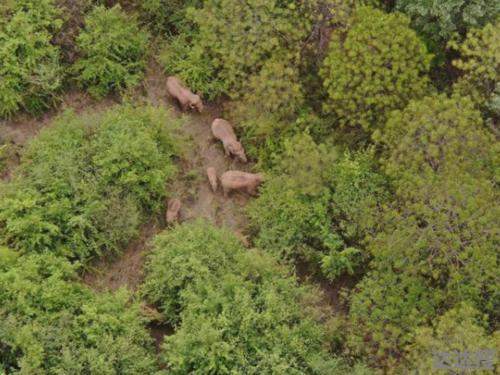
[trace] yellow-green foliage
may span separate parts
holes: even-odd
[[[146,63],[146,53],[148,45],[148,34],[139,28],[136,20],[122,11],[119,5],[109,9],[99,5],[85,17],[85,26],[77,39],[77,45],[81,56],[72,68],[77,75],[78,82],[88,90],[94,97],[101,97],[112,91],[118,91],[137,85],[143,77]]]
[[[230,111],[230,116],[238,126],[242,128],[243,139],[254,147],[261,147],[269,140],[278,140],[288,134],[295,132],[293,120],[300,110],[304,103],[304,94],[301,82],[299,69],[278,59],[270,59],[263,66],[259,73],[250,77],[241,98]]]
[[[485,130],[479,111],[475,109],[471,100],[467,97],[463,98],[456,96],[449,99],[445,94],[428,96],[420,100],[412,101],[404,110],[393,112],[382,130],[374,134],[374,138],[386,146],[387,156],[383,163],[387,173],[394,177],[401,178],[406,175],[410,180],[421,175],[427,176],[431,173],[444,173],[451,169],[457,169],[478,175],[483,174],[489,170],[490,175],[493,168],[492,158],[495,145],[494,138]]]
[[[460,51],[461,57],[452,63],[462,71],[463,75],[455,85],[454,90],[463,95],[470,95],[474,101],[487,115],[490,114],[498,118],[500,113],[500,22],[486,25],[482,30],[471,30],[468,34],[467,38],[462,44],[452,43],[452,46]]]
[[[21,0],[14,3],[0,14],[1,19],[0,24],[0,117],[9,116],[21,109],[31,112],[37,112],[53,104],[61,84],[64,73],[60,64],[60,50],[51,44],[51,40],[55,32],[61,25],[58,12],[52,0]]]
[[[485,367],[494,366],[498,361],[497,351],[500,337],[498,331],[493,335],[488,335],[485,326],[484,317],[473,307],[464,302],[447,311],[436,319],[431,327],[423,327],[416,330],[415,336],[415,343],[411,345],[409,357],[409,368],[420,373],[432,374],[435,367],[435,360],[439,353],[451,353],[450,360],[459,366],[459,353],[468,353],[472,364],[477,364],[476,360],[481,358],[481,351],[484,355],[483,370],[477,370],[473,372],[484,375],[493,373]],[[488,357],[494,361],[488,363]]]
[[[436,312],[435,308],[436,302],[441,296],[432,289],[428,287],[418,275],[404,274],[394,271],[388,266],[368,272],[362,281],[358,283],[354,293],[350,297],[350,307],[346,328],[348,332],[347,339],[347,345],[351,353],[366,359],[370,366],[383,369],[382,373],[389,373],[389,369],[397,374],[396,367],[398,361],[405,352],[407,345],[413,341],[415,328],[426,323],[428,318],[434,316]]]
[[[185,23],[189,23],[189,20],[186,16],[186,9],[190,6],[195,6],[202,2],[202,0],[138,0],[137,3],[143,19],[145,23],[149,25],[155,32],[165,34],[169,33],[172,29],[183,30]]]
[[[160,52],[158,59],[164,70],[165,74],[179,77],[192,91],[202,95],[204,100],[210,100],[219,95],[227,89],[225,82],[215,78],[216,74],[216,70],[213,62],[201,46],[190,38],[190,33],[187,32],[170,39]]]
[[[377,204],[383,201],[386,195],[384,178],[375,171],[370,153],[348,154],[339,157],[334,150],[328,148],[324,145],[317,145],[307,134],[300,134],[284,142],[284,149],[274,169],[262,188],[260,197],[249,204],[248,212],[252,228],[256,233],[256,245],[282,258],[294,261],[305,259],[321,270],[325,276],[333,280],[344,272],[354,273],[354,267],[364,258],[360,249],[366,235],[376,224]]]
[[[443,175],[428,175],[413,179],[413,185],[405,185],[406,189],[399,188],[399,206],[387,211],[383,219],[384,229],[370,243],[369,247],[375,258],[374,265],[379,268],[389,264],[407,274],[417,274],[426,278],[426,282],[434,287],[433,292],[438,296],[441,289],[447,303],[469,300],[483,311],[494,311],[499,295],[497,272],[497,245],[500,208],[491,203],[499,200],[498,193],[490,181],[474,177],[467,173],[458,173]]]
[[[500,211],[495,203],[499,198],[494,182],[492,155],[497,144],[482,126],[481,117],[469,98],[449,97],[436,95],[411,102],[405,110],[393,112],[384,130],[374,138],[382,141],[386,148],[382,162],[393,183],[396,197],[380,219],[379,231],[368,242],[367,246],[373,257],[371,264],[372,272],[368,273],[351,299],[350,319],[353,323],[348,343],[354,351],[371,358],[374,365],[392,369],[400,358],[408,356],[408,348],[415,343],[417,328],[430,324],[437,311],[450,308],[465,301],[482,313],[488,314],[490,326],[497,320],[499,293],[497,248]]]
[[[428,84],[426,74],[429,70],[430,58],[423,43],[419,40],[416,34],[409,26],[409,19],[402,14],[387,14],[379,10],[368,7],[361,7],[354,14],[351,26],[345,35],[334,33],[330,45],[321,73],[328,96],[325,111],[334,114],[340,126],[359,126],[369,133],[384,124],[387,116],[391,110],[402,108],[413,98],[418,98],[426,92]]]
[[[216,228],[203,221],[179,226],[158,236],[148,263],[146,279],[143,289],[149,301],[159,306],[166,319],[176,323],[176,332],[164,340],[162,354],[171,374],[325,374],[344,373],[340,361],[325,349],[325,331],[319,320],[319,311],[314,307],[317,302],[317,293],[305,286],[299,286],[295,278],[288,275],[286,268],[278,266],[275,260],[255,249],[250,251],[244,249],[236,237],[226,230]]]
[[[68,262],[51,254],[40,254],[21,257],[10,263],[5,270],[2,266],[2,253],[0,249],[0,373],[18,374],[152,374],[158,370],[153,352],[152,340],[145,328],[146,321],[142,316],[139,303],[130,301],[130,295],[123,290],[114,295],[109,293],[97,294],[79,282],[75,268]]]
[[[107,251],[116,251],[136,234],[139,225],[146,215],[158,212],[166,195],[165,182],[176,172],[171,158],[176,149],[171,135],[165,126],[166,122],[172,124],[165,112],[148,107],[117,106],[102,114],[89,114],[78,117],[71,113],[67,113],[58,118],[54,125],[44,131],[30,145],[25,152],[20,166],[13,180],[0,187],[0,229],[1,243],[23,253],[49,251],[72,259],[85,260]]]
[[[277,56],[281,62],[296,61],[300,56],[301,42],[308,36],[311,26],[315,1],[305,2],[266,0],[253,0],[242,2],[227,0],[206,0],[201,9],[191,12],[191,16],[199,29],[199,36],[197,40],[212,60],[218,72],[217,78],[223,80],[228,88],[228,94],[232,97],[236,97],[243,92],[243,88],[248,84],[249,77],[259,72],[268,60]]]

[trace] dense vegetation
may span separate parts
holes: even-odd
[[[418,98],[425,94],[428,82],[425,74],[429,69],[430,57],[423,42],[419,40],[415,32],[409,28],[409,19],[400,14],[390,14],[368,7],[362,7],[356,12],[351,25],[346,34],[338,33],[332,37],[322,73],[325,87],[329,97],[325,110],[336,115],[338,124],[345,126],[359,126],[367,131],[371,131],[378,126],[382,126],[391,110],[402,108],[413,98]]]
[[[144,31],[140,30],[135,20],[122,11],[118,5],[110,9],[99,6],[92,10],[85,19],[85,27],[77,38],[76,42],[81,56],[73,67],[77,75],[78,82],[87,88],[93,96],[101,97],[112,91],[118,91],[137,85],[143,77],[148,36]]]
[[[24,109],[31,112],[38,112],[53,104],[56,99],[57,92],[61,87],[64,74],[60,61],[60,51],[58,47],[51,44],[51,39],[62,22],[59,17],[59,13],[52,0],[35,1],[31,0],[23,0],[9,3],[4,8],[0,8],[0,117],[11,115],[19,109]]]
[[[136,234],[139,225],[147,215],[158,211],[166,194],[165,183],[176,172],[171,159],[176,149],[172,135],[165,127],[165,120],[175,124],[165,112],[151,107],[136,107],[126,105],[114,107],[104,113],[95,115],[89,114],[77,116],[73,113],[66,113],[56,120],[54,125],[40,134],[24,152],[23,159],[13,180],[1,186],[0,215],[0,230],[2,243],[23,253],[48,251],[74,259],[85,261],[94,256],[111,251],[116,251]]]
[[[318,303],[314,290],[301,286],[270,258],[258,250],[246,251],[235,236],[229,232],[215,228],[203,221],[178,227],[157,237],[148,265],[144,290],[147,300],[159,306],[165,320],[175,325],[176,332],[163,343],[163,358],[173,374],[195,373],[200,374],[215,373],[219,374],[242,373],[246,374],[309,373],[321,374],[342,373],[346,370],[345,366],[327,352],[326,331],[320,323],[321,311],[313,306]]]
[[[138,374],[153,373],[157,368],[152,349],[152,341],[144,326],[145,320],[141,315],[139,302],[130,303],[130,296],[124,291],[114,294],[97,294],[79,283],[75,269],[69,262],[52,254],[29,255],[20,258],[1,248],[0,258],[0,372],[5,371],[10,374],[112,374],[117,373]]]
[[[63,111],[24,148],[0,134],[0,164],[7,177],[0,185],[0,373],[41,374],[152,374],[371,374],[436,373],[433,355],[439,352],[471,352],[498,348],[500,299],[498,269],[499,219],[500,15],[498,0],[363,0],[244,0],[130,0],[124,1],[14,0],[0,2],[0,119],[34,116],[57,106],[66,90],[77,86],[98,101],[109,95],[124,102],[99,113]],[[176,136],[177,121],[161,108],[143,104],[141,85],[147,66],[156,74],[156,63],[165,75],[176,75],[233,124],[255,170],[266,175],[258,195],[246,206],[248,250],[230,230],[199,221],[169,227],[154,238],[138,292],[98,293],[81,284],[81,264],[121,251],[137,234],[140,225],[163,210],[165,198],[170,197],[182,140]],[[146,329],[149,319],[172,330],[155,353]],[[335,295],[333,310],[313,282]],[[19,165],[12,169],[11,151],[21,154]],[[195,175],[190,162],[181,164],[187,175]]]

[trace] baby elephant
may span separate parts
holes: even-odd
[[[246,164],[247,160],[243,147],[240,142],[238,142],[232,126],[229,122],[223,119],[218,118],[213,121],[211,128],[214,137],[222,141],[226,156],[233,155]]]
[[[208,167],[206,171],[209,182],[213,192],[216,192],[218,187],[217,176],[216,171],[214,167]]]
[[[224,195],[226,198],[231,190],[242,190],[246,191],[249,195],[257,195],[257,188],[263,181],[263,176],[260,174],[255,174],[239,171],[231,170],[233,171],[228,171],[222,174],[220,178],[222,188],[223,188]]]
[[[179,199],[175,198],[168,200],[168,203],[166,215],[166,220],[167,224],[171,224],[179,220],[179,212],[181,207],[181,203]]]
[[[181,81],[177,77],[171,76],[167,78],[167,90],[169,94],[178,101],[183,111],[187,111],[189,109],[193,110],[197,110],[201,113],[204,108],[202,101],[199,95],[193,94],[188,88],[184,87]]]

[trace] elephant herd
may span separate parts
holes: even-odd
[[[240,190],[252,195],[256,195],[258,186],[263,182],[263,176],[260,174],[256,174],[235,170],[231,170],[224,172],[219,178],[214,167],[208,167],[206,171],[209,183],[214,193],[218,190],[218,181],[226,198],[231,190]],[[226,157],[234,157],[243,163],[247,163],[247,158],[243,146],[238,140],[231,124],[227,121],[220,118],[215,118],[211,125],[211,130],[215,139],[221,141]],[[184,86],[182,82],[176,77],[171,76],[167,78],[167,93],[179,103],[182,111],[195,110],[201,113],[204,109],[203,103],[199,95],[194,94],[191,90]],[[167,223],[172,223],[178,220],[181,203],[179,199],[176,198],[169,200],[168,204],[166,217]]]

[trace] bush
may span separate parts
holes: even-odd
[[[242,3],[229,0],[210,0],[203,2],[203,7],[196,9],[191,7],[187,12],[187,18],[194,24],[189,30],[195,52],[185,53],[191,60],[184,61],[184,67],[196,66],[203,62],[203,67],[196,68],[201,72],[206,63],[204,58],[209,58],[211,62],[206,72],[212,74],[212,80],[221,82],[218,86],[219,92],[213,90],[210,96],[226,94],[234,98],[245,92],[250,77],[257,75],[268,60],[284,62],[295,67],[300,58],[301,42],[306,39],[312,26],[313,12],[316,6],[316,1],[298,4],[289,0],[282,2],[274,0],[264,2],[253,0]],[[201,55],[204,59],[200,60]]]
[[[451,169],[456,169],[477,175],[491,175],[493,171],[493,161],[494,141],[491,135],[484,129],[480,114],[474,107],[470,99],[457,97],[448,98],[444,95],[434,95],[412,102],[403,111],[396,111],[392,114],[383,130],[375,134],[374,138],[384,144],[387,149],[387,158],[383,162],[386,172],[393,177],[408,182],[408,189],[413,191],[412,182],[415,178],[421,179],[435,173],[442,174]]]
[[[154,32],[162,34],[167,34],[176,31],[187,31],[190,25],[185,11],[190,7],[199,6],[202,0],[138,0],[140,10],[144,20]]]
[[[61,86],[63,72],[60,62],[60,49],[51,44],[51,40],[55,32],[61,25],[58,12],[52,0],[35,1],[31,0],[21,0],[13,3],[12,7],[2,15],[0,23],[0,117],[7,117],[21,109],[32,113],[36,113],[54,104],[57,99],[57,94]]]
[[[174,75],[180,78],[192,91],[203,95],[204,99],[212,100],[219,94],[226,91],[226,87],[223,81],[215,79],[216,71],[212,61],[202,48],[196,42],[190,41],[186,34],[181,35],[171,38],[162,50],[158,58],[161,65],[167,75]]]
[[[415,343],[415,331],[418,327],[428,325],[437,312],[465,302],[490,315],[491,323],[498,321],[498,304],[500,300],[497,276],[496,230],[500,211],[491,202],[498,201],[498,195],[490,182],[464,173],[460,175],[432,175],[413,180],[411,192],[399,197],[380,219],[382,228],[366,246],[374,258],[371,263],[372,270],[358,286],[358,290],[351,298],[350,319],[353,325],[349,340],[355,352],[371,358],[373,364],[393,368],[407,353],[408,347]]]
[[[239,373],[252,374],[285,373],[307,373],[330,374],[340,367],[339,359],[331,358],[323,348],[324,338],[321,325],[315,321],[314,294],[307,288],[301,287],[269,258],[256,250],[246,251],[234,235],[201,222],[179,226],[171,231],[159,235],[148,263],[144,291],[148,300],[160,307],[166,318],[176,323],[177,329],[172,336],[167,337],[163,345],[163,356],[173,374],[195,373],[200,374],[212,373],[223,374]],[[301,304],[306,297],[310,307]]]
[[[240,100],[234,105],[229,114],[242,129],[242,138],[247,145],[258,150],[265,149],[268,142],[282,139],[287,135],[292,135],[297,133],[294,121],[304,104],[304,94],[298,68],[291,63],[280,59],[269,59],[263,66],[259,73],[250,77]],[[262,155],[265,159],[268,155]]]
[[[417,276],[410,275],[406,273],[401,274],[393,271],[390,267],[384,267],[368,273],[362,281],[357,285],[355,293],[350,297],[350,307],[348,321],[348,347],[353,354],[365,358],[372,367],[381,368],[385,374],[390,370],[397,374],[398,361],[405,353],[406,346],[414,340],[414,333],[416,328],[427,323],[428,319],[436,314],[435,306],[441,295],[430,288]]]
[[[493,24],[489,24],[480,30],[472,30],[468,33],[467,38],[461,45],[454,43],[451,45],[460,52],[460,58],[452,62],[463,74],[455,85],[454,90],[463,96],[470,95],[474,102],[482,111],[485,117],[500,118],[500,82],[498,76],[500,69],[500,20]]]
[[[434,290],[442,289],[447,297],[448,304],[468,300],[483,311],[494,311],[499,297],[495,275],[497,264],[495,229],[498,225],[499,208],[491,204],[499,198],[491,182],[463,173],[459,175],[431,176],[414,181],[412,192],[400,196],[401,201],[399,210],[389,211],[384,220],[384,230],[379,233],[369,246],[377,261],[384,263],[389,262],[397,268],[413,274],[417,273],[425,277]]]
[[[392,110],[405,107],[410,99],[422,96],[427,91],[428,81],[426,75],[429,70],[430,57],[424,45],[418,38],[414,31],[409,28],[409,19],[400,14],[390,14],[368,7],[361,7],[355,13],[352,25],[345,36],[334,32],[321,73],[328,96],[325,108],[328,113],[333,113],[341,126],[362,127],[368,134],[384,124],[388,115]]]
[[[146,216],[158,211],[166,195],[165,183],[175,172],[171,158],[176,149],[171,134],[165,129],[166,113],[149,107],[134,107],[126,105],[113,108],[103,114],[76,116],[68,112],[58,119],[53,126],[43,131],[26,150],[20,167],[13,181],[3,186],[0,198],[0,231],[3,243],[23,253],[49,251],[75,259],[84,260],[107,251],[116,251],[135,234],[139,224]]]
[[[498,208],[490,203],[498,200],[498,194],[492,181],[494,172],[494,141],[482,126],[481,118],[470,99],[457,97],[449,98],[443,95],[434,95],[410,103],[405,110],[392,112],[385,128],[373,136],[386,146],[382,162],[396,192],[395,198],[379,219],[378,231],[369,240],[367,246],[372,256],[371,269],[351,299],[352,332],[349,336],[350,345],[357,352],[371,358],[373,364],[388,368],[409,365],[404,363],[409,354],[409,348],[414,345],[420,328],[429,325],[436,313],[466,301],[481,312],[489,314],[492,322],[498,319],[496,310],[500,299],[496,277],[497,257],[495,249]],[[416,364],[416,357],[411,359],[413,368]],[[429,364],[423,360],[422,369]]]
[[[378,213],[378,204],[386,199],[385,179],[375,171],[370,152],[353,155],[347,154],[340,157],[323,145],[316,145],[309,136],[302,134],[285,142],[285,149],[277,163],[272,175],[264,185],[258,198],[249,205],[248,213],[253,230],[257,233],[256,245],[276,255],[281,259],[294,260],[305,259],[322,268],[323,274],[333,280],[345,271],[353,274],[355,268],[365,256],[360,249],[366,236],[376,225]]]
[[[480,27],[489,21],[493,21],[500,11],[500,4],[495,0],[479,0],[475,1],[459,0],[441,0],[430,2],[426,0],[396,0],[395,5],[395,9],[406,13],[411,19],[416,29],[425,37],[428,44],[434,51],[444,47],[447,41],[451,39],[457,33],[464,37],[468,29]]]
[[[148,36],[146,32],[140,30],[135,19],[125,14],[118,5],[110,9],[101,6],[97,7],[85,17],[85,27],[77,38],[77,45],[81,56],[72,68],[77,75],[78,82],[89,90],[90,94],[96,97],[101,97],[112,91],[119,91],[137,85],[143,77],[146,64],[146,54],[148,43]]]
[[[481,351],[488,353],[493,360],[492,367],[497,362],[496,357],[496,346],[499,341],[495,341],[495,335],[498,335],[498,331],[489,337],[485,328],[484,319],[478,311],[466,303],[462,303],[444,313],[436,319],[432,327],[425,327],[419,328],[416,332],[415,343],[411,346],[409,355],[410,369],[423,373],[431,373],[433,368],[435,368],[435,359],[439,353],[458,353],[469,353],[471,360]],[[458,358],[455,358],[456,368],[459,368]],[[484,374],[490,373],[490,371],[478,371]],[[452,356],[451,361],[455,361]],[[484,359],[487,360],[487,354]]]
[[[0,273],[0,370],[9,373],[32,374],[67,374],[71,373],[106,374],[124,373],[131,374],[151,374],[157,370],[155,359],[152,354],[152,341],[144,326],[146,322],[140,315],[140,307],[138,303],[129,301],[129,295],[123,291],[114,294],[96,294],[76,281],[77,277],[74,267],[66,261],[51,254],[41,254],[21,257],[6,270]]]

